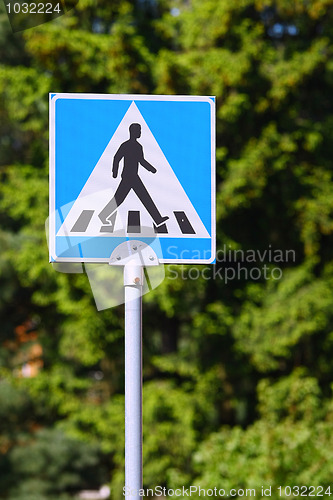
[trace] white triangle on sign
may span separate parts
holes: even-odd
[[[118,207],[114,230],[114,232],[100,232],[102,223],[98,215],[113,197],[121,180],[122,165],[123,161],[121,159],[117,178],[113,179],[112,172],[113,158],[122,143],[129,139],[129,126],[133,123],[139,123],[141,127],[141,136],[137,141],[142,145],[145,159],[158,170],[154,174],[140,165],[138,174],[162,216],[168,216],[166,223],[168,233],[159,233],[157,237],[187,238],[210,238],[209,234],[192,204],[136,105],[133,101],[123,118],[65,219],[56,236],[81,236],[92,237],[101,236],[106,237],[125,236],[129,234],[127,230],[128,211],[140,211],[140,227],[153,227],[153,220],[143,204],[132,189],[122,204]],[[174,214],[175,211],[184,212],[194,231],[194,234],[183,234]],[[75,224],[84,210],[89,210],[93,213],[87,227],[84,232],[72,231]]]

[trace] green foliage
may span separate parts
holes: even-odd
[[[123,307],[97,312],[85,270],[78,267],[69,275],[48,263],[45,223],[48,213],[48,92],[69,92],[191,94],[216,95],[217,129],[217,241],[219,261],[196,280],[189,279],[188,266],[167,266],[165,282],[144,298],[144,483],[147,488],[158,484],[169,487],[195,484],[209,488],[258,488],[277,485],[329,485],[332,477],[332,398],[331,394],[333,342],[332,289],[333,207],[331,151],[333,129],[332,86],[333,1],[241,0],[146,1],[142,2],[80,0],[76,8],[53,22],[13,35],[4,12],[0,11],[0,304],[1,331],[0,352],[0,454],[1,470],[0,497],[9,500],[47,500],[72,498],[81,488],[98,488],[104,480],[112,483],[112,498],[121,499],[124,478]],[[243,275],[226,283],[224,271],[240,265],[249,272],[253,267],[281,268],[282,279],[246,279]],[[33,378],[22,377],[34,344],[38,347],[39,370]],[[255,261],[229,257],[228,250],[257,250]],[[267,250],[280,250],[284,257],[277,262],[269,258]],[[108,477],[97,473],[106,466]]]
[[[2,491],[8,491],[7,499],[15,499],[37,498],[44,499],[49,498],[53,500],[57,498],[64,500],[73,498],[73,494],[85,486],[93,485],[98,488],[105,477],[101,471],[97,476],[96,469],[100,464],[98,447],[68,438],[59,431],[47,430],[41,430],[36,432],[33,438],[29,437],[21,440],[20,445],[13,448],[7,455],[6,465],[9,481],[2,484]],[[14,476],[15,482],[9,480]]]
[[[11,499],[53,499],[60,498],[64,500],[71,499],[72,495],[84,487],[93,485],[98,488],[101,483],[106,480],[106,473],[105,466],[101,464],[101,453],[98,444],[90,444],[68,437],[59,430],[39,428],[36,419],[41,417],[40,412],[26,390],[19,387],[17,381],[4,380],[0,381],[1,435],[0,443],[1,449],[0,462],[1,474],[0,478],[1,498]]]
[[[330,335],[332,324],[332,295],[330,291],[332,287],[331,269],[324,272],[322,277],[316,279],[308,266],[298,267],[285,274],[284,280],[267,288],[264,296],[255,303],[250,299],[244,307],[238,319],[234,325],[235,336],[238,340],[238,348],[250,354],[259,371],[265,371],[278,368],[280,363],[284,363],[293,358],[297,364],[301,363],[310,368],[319,377],[325,373],[329,366],[332,354],[330,341],[325,341],[325,348],[315,340],[318,336],[323,339]],[[286,314],[286,306],[287,302],[290,313]]]
[[[258,387],[259,408],[260,414],[259,418],[245,430],[239,427],[229,428],[225,427],[202,444],[195,457],[198,476],[196,483],[203,488],[209,488],[213,484],[228,491],[232,488],[255,488],[257,495],[261,493],[261,487],[272,487],[272,498],[280,498],[277,488],[281,486],[297,486],[304,485],[323,486],[325,491],[330,485],[332,470],[331,432],[332,424],[331,399],[322,408],[322,396],[316,379],[305,375],[299,369],[291,376],[283,378],[274,384],[267,380],[262,380]]]

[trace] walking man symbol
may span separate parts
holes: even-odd
[[[162,217],[155,204],[143,183],[138,174],[138,168],[140,164],[149,171],[153,173],[157,172],[156,168],[149,163],[144,157],[142,145],[137,140],[141,135],[141,126],[137,123],[132,123],[129,128],[130,139],[122,143],[114,156],[112,171],[113,177],[116,178],[118,174],[119,164],[123,157],[124,163],[120,182],[113,198],[107,204],[99,214],[99,217],[103,224],[110,225],[109,219],[126,198],[132,188],[145,207],[154,221],[156,226],[159,226],[170,218],[167,216]]]

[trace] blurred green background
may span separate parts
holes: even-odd
[[[333,401],[332,397],[333,353],[333,203],[332,180],[333,119],[333,0],[136,0],[82,0],[66,15],[40,26],[13,35],[3,4],[0,17],[0,496],[1,500],[69,500],[85,489],[98,490],[103,483],[112,486],[112,499],[121,500],[124,480],[124,306],[98,312],[86,274],[61,274],[49,264],[44,226],[48,213],[48,92],[76,92],[217,95],[217,248],[248,251],[293,250],[295,258],[272,264],[267,255],[253,262],[220,261],[211,272],[212,279],[189,279],[190,268],[166,266],[166,280],[144,299],[144,486],[173,488],[194,484],[207,488],[257,488],[272,485],[272,498],[279,498],[276,486],[312,485],[333,486]],[[225,284],[223,269],[240,265],[249,269],[265,266],[282,268],[282,279],[245,279],[245,273]]]

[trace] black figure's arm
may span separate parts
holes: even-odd
[[[114,156],[113,162],[112,173],[114,178],[116,178],[118,174],[119,164],[119,163],[123,156],[122,148],[122,144]]]
[[[141,165],[149,171],[153,173],[156,173],[157,171],[155,167],[153,166],[146,160],[145,159],[143,155],[143,150],[142,153],[140,160],[139,160]]]
[[[155,167],[153,166],[147,161],[143,158],[140,162],[147,170],[153,172],[151,173],[156,173],[157,171]]]

